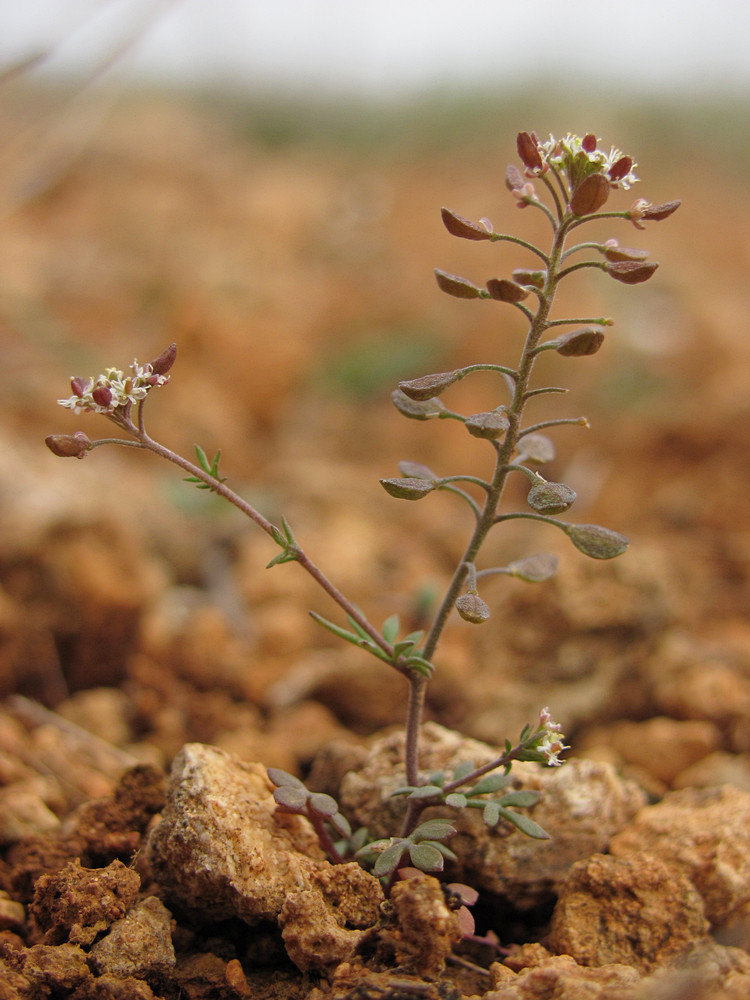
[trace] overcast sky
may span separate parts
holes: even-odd
[[[597,89],[618,87],[642,91],[750,90],[750,4],[745,0],[638,0],[610,4],[604,0],[20,0],[0,0],[0,65],[42,50],[54,50],[46,70],[66,74],[108,58],[133,35],[138,39],[119,62],[117,71],[172,83],[229,81],[308,92],[319,89],[372,96],[389,96],[466,83],[485,85],[555,76],[564,84],[570,77],[585,78]]]

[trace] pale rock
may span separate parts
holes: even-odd
[[[689,788],[669,793],[661,802],[641,810],[633,821],[612,838],[609,852],[620,858],[636,856],[646,853],[661,859],[674,870],[688,877],[702,897],[707,919],[716,927],[723,925],[733,913],[750,902],[750,794],[729,785],[716,788],[701,789]]]
[[[645,795],[634,783],[621,780],[610,765],[584,760],[573,760],[558,768],[546,768],[536,764],[514,765],[512,787],[539,790],[542,798],[533,808],[522,810],[550,834],[548,841],[533,840],[509,827],[487,828],[480,810],[466,809],[460,812],[442,807],[425,810],[423,819],[442,814],[453,819],[458,832],[449,844],[459,860],[448,865],[450,878],[502,896],[523,909],[550,900],[572,863],[606,849],[611,837],[645,804]],[[342,781],[340,799],[342,808],[356,826],[366,826],[373,837],[393,836],[400,826],[406,806],[403,797],[391,798],[391,793],[405,782],[403,762],[403,734],[397,733],[377,741],[362,766],[348,773]],[[501,751],[429,722],[422,727],[421,762],[423,774],[445,769],[449,774],[460,761],[471,760],[478,766],[497,757]]]
[[[672,783],[673,788],[678,789],[693,787],[704,788],[728,784],[750,793],[750,754],[733,754],[717,750],[679,773]]]
[[[149,896],[134,905],[123,918],[112,925],[107,935],[93,944],[89,953],[89,962],[98,975],[109,974],[122,978],[131,977],[141,978],[165,973],[175,965],[175,955],[171,937],[171,914],[156,896]]]
[[[483,1000],[615,1000],[631,1000],[631,991],[640,981],[641,977],[637,970],[621,964],[614,964],[599,968],[588,968],[580,965],[569,955],[549,957],[536,966],[524,969],[484,995]]]
[[[198,919],[216,921],[236,916],[252,925],[268,920],[279,924],[294,961],[304,969],[324,971],[353,954],[366,928],[376,921],[382,894],[378,881],[354,864],[338,871],[325,860],[310,823],[302,816],[278,812],[264,766],[257,763],[246,763],[221,750],[199,744],[187,744],[175,758],[162,819],[149,836],[148,854],[155,876],[175,902]],[[326,948],[318,950],[324,939]]]
[[[571,956],[581,965],[600,967],[615,963],[629,965],[645,973],[673,963],[707,937],[709,925],[704,915],[701,897],[686,876],[668,867],[663,861],[645,854],[622,858],[596,855],[573,865],[561,888],[545,943],[552,951]]]

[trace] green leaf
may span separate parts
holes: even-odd
[[[205,451],[196,443],[194,447],[198,463],[204,471],[210,474],[211,472],[211,468]]]
[[[478,783],[466,792],[467,795],[472,796],[483,794],[493,793],[507,786],[511,778],[505,774],[496,772],[492,772],[481,778]]]
[[[309,797],[309,804],[312,809],[319,814],[330,818],[334,816],[339,812],[339,808],[335,799],[331,796],[325,793],[312,793]]]
[[[440,795],[441,787],[437,785],[424,785],[416,788],[409,797],[411,799],[423,799],[432,797],[436,795]]]
[[[445,798],[445,804],[454,808],[462,808],[466,807],[468,801],[466,795],[462,793],[454,792],[448,794]]]
[[[412,863],[415,867],[424,872],[438,872],[444,870],[444,858],[442,854],[436,847],[431,844],[425,843],[413,844],[409,849],[409,856]]]
[[[476,766],[474,761],[468,760],[458,764],[453,773],[453,780],[459,780],[463,778],[474,770]]]
[[[500,805],[503,806],[529,807],[535,805],[541,797],[539,791],[529,790],[520,790],[511,792],[500,799]]]
[[[508,809],[500,808],[500,815],[507,821],[518,828],[521,832],[534,839],[550,839],[550,837],[544,829],[524,814],[518,813]]]
[[[332,622],[315,612],[311,611],[308,613],[316,622],[341,639],[354,645],[358,645],[360,640],[359,636],[348,631]]]
[[[351,838],[351,826],[349,822],[343,814],[339,812],[328,818],[334,828],[347,839]]]
[[[418,826],[410,835],[410,839],[414,842],[427,839],[434,840],[441,840],[448,839],[457,832],[449,820],[441,819],[432,819],[426,821]]]
[[[286,785],[276,788],[273,794],[273,798],[278,804],[290,809],[297,811],[305,809],[308,799],[308,791],[302,787],[297,787],[289,785]]]
[[[404,642],[409,642],[413,645],[416,645],[420,642],[424,635],[424,630],[419,630],[411,633],[405,637]]]
[[[351,615],[347,615],[347,620],[354,631],[364,640],[371,641],[370,635],[368,633]]]
[[[442,787],[445,781],[445,773],[442,769],[438,771],[432,772],[429,776],[429,784],[436,785]]]
[[[412,793],[415,789],[415,786],[401,786],[390,793],[392,798],[393,797]]]
[[[282,769],[276,768],[267,768],[267,775],[270,781],[278,787],[290,786],[300,788],[305,788],[304,783],[297,777]]]
[[[398,614],[393,614],[384,622],[382,629],[382,634],[384,638],[389,644],[393,644],[398,634],[400,626],[400,620]]]
[[[401,656],[410,654],[414,649],[415,643],[408,639],[404,639],[397,642],[393,645],[394,656]]]
[[[405,667],[416,670],[421,675],[429,678],[432,674],[434,670],[434,665],[429,661],[418,655],[413,655],[406,658],[403,662]]]
[[[404,841],[400,840],[388,847],[381,853],[378,856],[373,869],[373,873],[375,877],[380,877],[391,874],[398,866],[406,850],[406,846]]]
[[[286,550],[279,553],[269,561],[265,568],[267,569],[277,565],[289,562],[297,561],[297,554],[296,550]],[[207,486],[204,488],[211,488]]]
[[[500,816],[500,808],[496,802],[490,800],[484,808],[483,819],[488,826],[493,827],[498,823]]]

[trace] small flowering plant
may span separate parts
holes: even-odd
[[[451,235],[472,241],[509,242],[535,258],[506,277],[492,277],[483,284],[436,269],[437,286],[445,293],[463,299],[488,300],[518,309],[529,325],[514,366],[478,362],[449,372],[434,373],[402,381],[391,397],[400,414],[413,420],[449,419],[463,423],[468,435],[486,441],[491,462],[489,474],[440,474],[417,462],[401,462],[399,477],[380,480],[385,491],[394,498],[415,502],[440,491],[455,495],[469,507],[471,525],[466,545],[427,630],[400,636],[399,616],[391,615],[379,629],[336,586],[307,554],[284,517],[275,525],[229,487],[219,473],[220,451],[211,460],[198,445],[194,463],[149,437],[143,414],[150,390],[167,385],[177,355],[174,343],[145,366],[133,361],[130,374],[111,368],[95,378],[72,378],[72,395],[59,403],[76,413],[103,414],[127,436],[90,439],[83,431],[49,436],[45,443],[56,456],[81,458],[100,445],[119,444],[153,452],[187,472],[186,480],[226,498],[265,532],[278,549],[268,567],[294,561],[308,573],[346,615],[346,625],[312,614],[321,625],[345,641],[389,664],[407,683],[404,763],[405,783],[393,793],[407,802],[401,829],[390,838],[369,842],[366,830],[353,831],[332,796],[309,791],[298,778],[276,768],[268,771],[278,809],[307,816],[333,863],[356,858],[388,884],[410,869],[439,873],[455,855],[445,843],[457,832],[449,818],[422,819],[423,810],[437,805],[452,810],[479,809],[490,828],[503,823],[539,840],[548,836],[524,811],[539,799],[537,791],[508,789],[513,762],[530,761],[558,767],[566,747],[560,725],[543,708],[536,724],[526,726],[515,744],[507,739],[502,753],[485,765],[463,760],[451,773],[422,774],[419,766],[420,730],[426,689],[434,669],[437,648],[453,608],[464,621],[478,626],[489,619],[492,610],[478,589],[490,576],[501,574],[534,584],[550,579],[558,570],[555,556],[540,552],[501,566],[480,566],[481,551],[489,533],[518,519],[532,519],[562,531],[582,554],[601,561],[621,555],[627,548],[627,538],[610,528],[562,519],[577,499],[573,487],[546,479],[538,469],[555,457],[554,443],[543,431],[565,425],[588,426],[585,417],[526,421],[526,405],[537,396],[566,391],[558,386],[533,385],[534,365],[541,352],[554,351],[564,359],[595,355],[613,321],[607,317],[550,317],[559,282],[586,268],[598,269],[614,280],[630,285],[650,280],[658,265],[647,260],[649,251],[621,246],[617,240],[570,242],[581,226],[604,220],[630,221],[640,231],[648,221],[662,221],[677,209],[679,201],[655,205],[639,198],[625,210],[603,210],[613,192],[629,190],[638,180],[633,159],[615,148],[601,149],[594,134],[540,140],[534,133],[521,132],[516,139],[520,163],[506,168],[505,183],[518,208],[538,210],[550,221],[550,248],[541,248],[519,237],[497,232],[487,218],[473,222],[444,207],[441,216]],[[467,415],[449,409],[441,399],[450,387],[479,370],[498,374],[501,393],[495,408]],[[502,510],[504,490],[511,475],[528,479],[527,509]]]

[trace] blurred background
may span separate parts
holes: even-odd
[[[222,448],[224,474],[272,519],[286,513],[312,557],[379,622],[395,609],[416,625],[451,571],[469,530],[464,512],[443,495],[415,509],[384,496],[376,480],[396,474],[399,459],[425,462],[440,473],[483,472],[487,453],[456,424],[406,422],[389,404],[397,380],[476,361],[514,364],[523,332],[519,313],[496,303],[465,303],[440,295],[431,270],[437,266],[480,283],[531,262],[519,251],[451,239],[440,224],[440,205],[531,239],[547,240],[544,219],[518,212],[502,181],[519,131],[594,133],[634,157],[641,184],[610,202],[684,200],[677,215],[640,233],[627,225],[591,227],[590,237],[646,248],[662,266],[648,285],[629,288],[586,270],[561,289],[556,314],[611,315],[617,320],[597,357],[540,362],[540,376],[571,386],[570,396],[540,399],[533,417],[588,415],[593,429],[556,432],[558,457],[548,475],[577,489],[576,521],[601,523],[630,535],[632,551],[618,564],[595,565],[530,523],[497,538],[487,560],[501,563],[548,547],[564,559],[559,581],[536,588],[493,578],[485,597],[497,611],[482,631],[456,624],[430,709],[435,717],[485,739],[502,738],[550,702],[570,732],[592,732],[599,722],[667,715],[711,722],[728,752],[746,753],[750,738],[742,713],[750,709],[748,466],[750,180],[750,8],[740,1],[506,4],[497,0],[360,0],[31,0],[0,6],[0,416],[0,683],[57,707],[92,689],[117,689],[129,747],[148,739],[167,758],[188,735],[252,753],[262,736],[267,762],[295,768],[342,726],[363,734],[400,719],[403,692],[376,670],[367,681],[356,653],[333,651],[304,612],[335,613],[293,567],[261,571],[274,552],[266,539],[153,458],[123,449],[99,449],[84,462],[60,462],[41,443],[52,432],[110,433],[57,407],[71,378],[152,358],[174,340],[180,348],[171,383],[149,401],[150,432],[182,453]],[[681,669],[706,659],[709,649],[739,682],[707,721],[705,691],[686,707],[655,679],[671,649]],[[497,404],[494,383],[477,378],[456,388],[451,404],[468,412]]]

